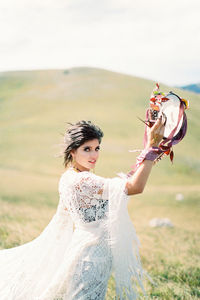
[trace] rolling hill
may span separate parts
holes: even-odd
[[[128,153],[128,149],[137,149],[142,147],[144,125],[137,119],[137,115],[144,119],[145,111],[148,105],[148,100],[155,83],[152,81],[95,68],[73,68],[68,70],[53,70],[6,72],[0,74],[1,136],[1,147],[0,162],[1,172],[4,178],[8,176],[10,179],[16,172],[20,175],[25,174],[34,176],[55,177],[63,170],[62,160],[54,157],[59,151],[58,143],[62,143],[62,135],[66,127],[66,122],[73,122],[83,119],[88,119],[98,124],[104,130],[104,138],[102,144],[102,157],[97,167],[100,173],[112,177],[117,171],[128,171],[135,159],[135,154]],[[187,135],[183,141],[175,147],[175,157],[173,167],[167,158],[163,159],[153,172],[152,178],[156,178],[156,183],[185,184],[195,184],[200,171],[200,163],[196,154],[199,150],[199,95],[161,85],[163,91],[171,90],[190,100],[191,109],[187,111],[189,125]]]
[[[137,154],[128,152],[128,150],[142,148],[144,125],[136,117],[144,118],[150,95],[156,82],[148,80],[100,69],[82,67],[65,70],[47,70],[8,72],[0,73],[0,158],[0,248],[10,248],[27,242],[38,236],[51,219],[55,211],[59,200],[58,187],[59,178],[64,169],[62,157],[58,157],[67,122],[75,122],[81,119],[90,120],[99,125],[104,132],[99,161],[95,169],[95,173],[106,177],[114,177],[120,171],[128,172],[135,159]],[[159,163],[155,165],[147,185],[143,194],[132,197],[134,201],[129,201],[129,212],[142,243],[141,256],[145,268],[157,282],[157,286],[153,287],[149,284],[147,289],[151,299],[197,299],[199,295],[199,235],[200,161],[199,157],[200,149],[199,129],[200,121],[200,95],[167,86],[161,84],[161,90],[166,92],[171,90],[190,101],[190,109],[186,111],[188,119],[188,133],[182,142],[174,147],[175,154],[173,166],[168,157],[163,158]],[[148,224],[150,219],[157,217],[167,217],[174,223],[174,228],[150,228]],[[114,289],[112,279],[108,287],[108,296],[106,300],[114,299]],[[184,201],[176,201],[176,193],[182,193]]]

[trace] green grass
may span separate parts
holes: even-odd
[[[137,115],[144,119],[145,110],[148,105],[148,100],[154,85],[152,81],[98,69],[82,68],[75,68],[67,70],[34,71],[12,72],[2,73],[0,77],[0,137],[0,177],[0,248],[10,248],[27,242],[38,236],[51,219],[56,210],[59,199],[58,188],[58,183],[60,176],[64,170],[62,158],[54,157],[60,150],[59,144],[63,142],[61,134],[65,132],[66,122],[73,122],[83,119],[91,120],[102,128],[104,132],[99,161],[95,171],[99,175],[112,178],[120,171],[128,172],[135,159],[137,154],[128,152],[128,150],[142,148],[144,125],[137,119]],[[187,111],[188,121],[188,131],[184,140],[174,147],[175,156],[173,166],[170,162],[168,156],[164,158],[154,167],[146,188],[143,194],[136,197],[131,197],[129,204],[129,212],[141,242],[141,247],[140,251],[143,265],[158,285],[153,286],[150,282],[146,282],[146,288],[151,299],[200,299],[199,289],[200,267],[199,260],[200,250],[199,222],[200,204],[200,159],[199,123],[200,96],[192,93],[161,85],[163,91],[173,90],[183,97],[190,100],[191,109]],[[174,228],[149,228],[149,220],[155,217],[167,217],[174,223]],[[109,282],[107,299],[114,299],[114,282],[112,277]],[[178,203],[175,199],[177,193],[181,193],[185,196],[183,201]]]

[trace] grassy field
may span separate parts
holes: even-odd
[[[59,153],[66,122],[74,122],[81,119],[91,120],[100,126],[104,132],[100,158],[95,173],[107,177],[115,177],[117,172],[130,170],[130,166],[134,163],[136,155],[127,150],[142,148],[144,126],[136,117],[143,118],[150,94],[154,86],[154,82],[147,80],[99,69],[81,68],[76,68],[68,70],[31,71],[0,73],[0,80],[0,145],[1,149],[0,154],[0,248],[8,248],[25,243],[38,236],[48,223],[55,212],[59,200],[58,189],[59,178],[64,170],[62,158],[54,157]],[[191,109],[187,111],[188,121],[188,133],[184,140],[174,148],[175,152],[174,165],[166,157],[154,167],[149,181],[143,194],[129,199],[129,212],[141,242],[141,247],[140,251],[143,265],[158,285],[145,284],[151,299],[200,299],[200,266],[199,262],[200,246],[199,220],[200,206],[200,154],[199,126],[200,96],[192,93],[161,85],[162,91],[172,90],[190,101]],[[149,228],[149,220],[155,217],[167,217],[174,223],[174,228]],[[114,281],[110,278],[107,299],[114,299]],[[175,201],[176,193],[183,193],[184,201]]]

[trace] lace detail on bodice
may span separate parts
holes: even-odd
[[[92,207],[84,208],[83,207],[79,208],[79,210],[80,216],[84,222],[90,222],[94,221],[99,220],[105,217],[105,214],[108,210],[108,200],[105,201],[101,200],[96,200],[96,204],[91,206]]]
[[[71,169],[68,169],[62,176],[59,185],[60,200],[64,209],[68,211],[72,218],[75,223],[80,222],[84,223],[88,223],[107,218],[108,206],[108,201],[106,189],[106,179],[86,171],[78,173]]]

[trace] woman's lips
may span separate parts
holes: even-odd
[[[95,164],[97,162],[95,161],[89,161],[89,163]]]

